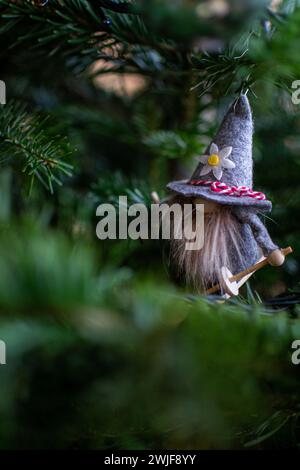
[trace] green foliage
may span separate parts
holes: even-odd
[[[171,2],[157,0],[133,2],[130,8],[122,2],[114,2],[120,9],[112,6],[111,2],[90,2],[86,0],[64,1],[54,0],[45,7],[38,6],[29,1],[15,3],[8,0],[1,0],[2,18],[0,33],[6,35],[18,26],[18,38],[12,42],[11,47],[27,44],[34,47],[34,53],[44,53],[66,58],[68,65],[78,72],[85,70],[99,58],[103,63],[97,73],[120,72],[137,72],[164,80],[183,74],[188,79],[192,78],[201,94],[212,89],[221,93],[245,91],[259,80],[285,83],[298,73],[297,44],[299,13],[294,2],[283,2],[282,13],[267,9],[269,2],[264,0],[248,0],[242,3],[233,1],[223,10],[218,11],[209,1],[177,2],[176,6]],[[111,25],[106,22],[101,7],[109,14]]]
[[[38,313],[44,309],[54,314],[59,309],[65,312],[81,304],[92,302],[92,298],[96,295],[92,280],[95,269],[91,255],[86,248],[79,245],[71,247],[63,236],[55,236],[50,233],[39,233],[35,228],[28,229],[22,238],[16,234],[16,230],[11,229],[8,237],[5,231],[2,237],[0,262],[1,282],[0,304],[2,312]]]
[[[196,138],[188,133],[185,134],[181,132],[177,131],[162,131],[154,131],[144,138],[144,144],[152,150],[153,152],[158,154],[162,158],[181,158],[193,156],[200,152],[200,147],[199,143]]]
[[[128,205],[133,204],[143,204],[150,208],[151,202],[151,191],[148,183],[145,181],[130,180],[117,171],[116,173],[107,175],[98,179],[99,180],[92,185],[92,194],[95,200],[99,204],[107,202],[112,204],[118,207],[119,201],[119,196],[126,196],[127,198]]]
[[[0,108],[0,149],[2,162],[11,159],[19,159],[22,164],[22,172],[26,174],[29,178],[29,193],[31,191],[34,180],[37,179],[48,189],[53,193],[53,183],[62,184],[59,178],[60,175],[64,175],[71,176],[72,165],[62,160],[69,157],[72,153],[71,149],[66,140],[56,135],[51,135],[56,126],[49,124],[49,117],[44,117],[40,114],[27,113],[22,103],[11,103]]]
[[[0,34],[6,34],[18,28],[18,36],[9,47],[16,48],[26,44],[36,52],[39,49],[47,49],[47,53],[50,57],[54,55],[61,55],[69,60],[70,65],[78,71],[88,66],[98,58],[112,59],[111,55],[104,53],[107,49],[120,44],[118,40],[111,36],[109,22],[101,8],[116,11],[112,14],[117,17],[120,13],[124,14],[130,8],[123,2],[119,2],[76,0],[67,1],[53,0],[49,4],[42,6],[28,0],[20,2],[12,2],[8,0],[0,0],[0,6],[4,22],[0,28]],[[116,9],[116,5],[123,6]]]
[[[123,269],[105,273],[95,266],[95,253],[86,247],[71,244],[61,233],[45,233],[35,227],[22,226],[18,236],[13,228],[1,236],[0,291],[0,337],[6,341],[10,362],[1,369],[0,433],[1,448],[66,448],[109,448],[134,449],[138,448],[191,449],[234,448],[246,445],[272,447],[276,441],[272,431],[282,428],[281,446],[299,443],[298,430],[292,437],[286,424],[300,418],[296,391],[299,386],[299,375],[290,360],[292,339],[299,336],[300,328],[299,319],[291,323],[285,315],[264,316],[260,306],[253,305],[248,313],[239,305],[220,305],[198,298],[192,302],[166,285],[158,285],[155,279],[140,279]]]
[[[269,2],[265,0],[246,0],[242,2],[232,1],[226,2],[211,2],[206,0],[202,1],[193,0],[187,2],[183,0],[178,0],[174,6],[174,2],[158,0],[142,0],[136,2],[137,8],[146,19],[146,23],[151,25],[154,31],[160,35],[174,40],[189,47],[192,40],[198,40],[200,36],[216,38],[221,41],[236,36],[243,30],[250,29],[258,18],[264,18],[266,7]]]
[[[249,54],[254,61],[255,65],[253,75],[253,81],[256,81],[260,77],[278,85],[285,85],[290,87],[293,80],[297,79],[300,71],[299,62],[296,60],[297,48],[296,44],[299,33],[300,21],[300,10],[298,7],[288,18],[286,21],[279,23],[275,21],[274,28],[270,38],[266,41],[260,36],[253,38]]]

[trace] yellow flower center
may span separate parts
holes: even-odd
[[[208,164],[211,166],[218,166],[220,161],[219,156],[215,154],[212,154],[208,159]]]

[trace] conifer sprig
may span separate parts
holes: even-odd
[[[22,162],[21,165],[22,171],[29,177],[29,194],[35,180],[39,180],[43,186],[53,193],[55,184],[62,185],[61,176],[71,176],[73,167],[71,164],[65,161],[72,155],[73,150],[65,138],[54,134],[54,126],[50,122],[49,116],[44,116],[39,113],[31,113],[26,111],[25,107],[22,103],[12,102],[0,108],[0,146],[1,162],[4,163],[14,157],[19,159],[16,163]]]

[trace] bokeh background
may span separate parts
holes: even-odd
[[[297,448],[300,443],[300,366],[291,364],[292,341],[300,338],[299,308],[300,206],[300,105],[292,102],[292,82],[300,78],[299,46],[300,8],[298,0],[275,1],[253,0],[163,0],[109,1],[74,0],[14,1],[0,0],[1,67],[0,78],[7,86],[7,104],[0,106],[0,339],[7,343],[7,364],[0,367],[0,448],[133,449]],[[152,190],[164,198],[166,182],[190,175],[199,156],[213,136],[229,103],[244,91],[248,93],[255,119],[254,153],[256,189],[266,192],[275,205],[271,216],[265,221],[274,240],[282,247],[292,245],[294,252],[280,269],[268,267],[253,276],[239,298],[225,304],[197,295],[173,280],[169,273],[168,246],[158,241],[100,240],[96,239],[96,208],[102,201],[117,204],[119,195],[128,195],[128,201],[150,204]]]

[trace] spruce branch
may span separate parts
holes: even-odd
[[[120,13],[132,13],[132,7],[131,3],[125,1],[124,3],[123,1],[119,2],[114,0],[102,0],[100,3],[99,0],[90,0],[90,3],[96,3],[100,4],[102,8],[111,10],[112,11]]]
[[[290,80],[291,76],[298,73],[296,44],[298,39],[299,7],[292,12],[267,10],[264,0],[257,11],[251,11],[251,22],[247,21],[247,8],[240,13],[233,7],[220,23],[194,14],[195,20],[190,24],[190,16],[195,6],[189,6],[187,19],[182,15],[181,6],[171,8],[168,2],[140,1],[135,2],[94,0],[50,0],[44,7],[38,6],[37,2],[0,0],[0,35],[7,35],[9,47],[19,46],[21,56],[25,46],[44,56],[58,56],[77,73],[88,69],[89,74],[124,73],[137,73],[153,78],[160,84],[170,83],[181,88],[184,77],[189,76],[200,94],[217,90],[220,95],[230,92],[238,93],[252,88],[258,80],[275,84]],[[285,46],[288,53],[282,57],[282,41],[289,38],[289,44]],[[231,44],[238,44],[245,34],[247,38],[244,44],[230,50]],[[169,19],[166,31],[159,27],[165,24],[164,18]],[[97,73],[91,66],[98,60]],[[183,38],[181,29],[174,27],[182,21]],[[105,19],[109,11],[110,25]],[[268,26],[266,31],[263,26],[267,22]],[[192,29],[186,29],[192,23]]]
[[[47,50],[48,55],[60,53],[66,56],[77,57],[77,61],[84,57],[90,57],[89,64],[97,58],[97,54],[101,49],[101,45],[106,44],[112,37],[110,26],[111,22],[106,16],[102,8],[109,10],[116,15],[128,13],[130,5],[124,2],[93,0],[70,0],[66,1],[52,0],[43,6],[29,0],[13,2],[9,0],[0,0],[0,13],[1,17],[0,34],[4,34],[18,27],[17,38],[11,41],[10,47],[17,47],[26,42],[31,49]]]
[[[107,173],[91,185],[91,198],[98,204],[105,202],[113,204],[117,209],[119,204],[119,196],[122,195],[127,196],[128,204],[143,204],[149,208],[152,202],[151,197],[151,188],[148,181],[125,177],[122,173],[119,172]]]
[[[251,87],[253,83],[253,74],[257,64],[247,56],[246,52],[239,55],[236,54],[231,51],[225,51],[223,54],[215,55],[206,54],[196,55],[192,57],[193,69],[197,78],[196,79],[196,83],[192,89],[200,89],[200,96],[210,91],[215,87],[221,87],[222,90],[226,92],[233,84],[236,87],[235,92],[240,91],[240,92],[245,91]]]
[[[38,179],[46,189],[53,193],[55,184],[62,185],[61,176],[72,176],[73,166],[65,161],[68,158],[72,155],[73,151],[66,139],[54,134],[55,126],[50,123],[49,116],[44,116],[39,113],[28,113],[25,109],[24,105],[16,102],[12,102],[0,108],[0,162],[6,163],[13,157],[19,158],[22,163],[22,172],[29,177],[29,192],[30,194],[35,179]]]

